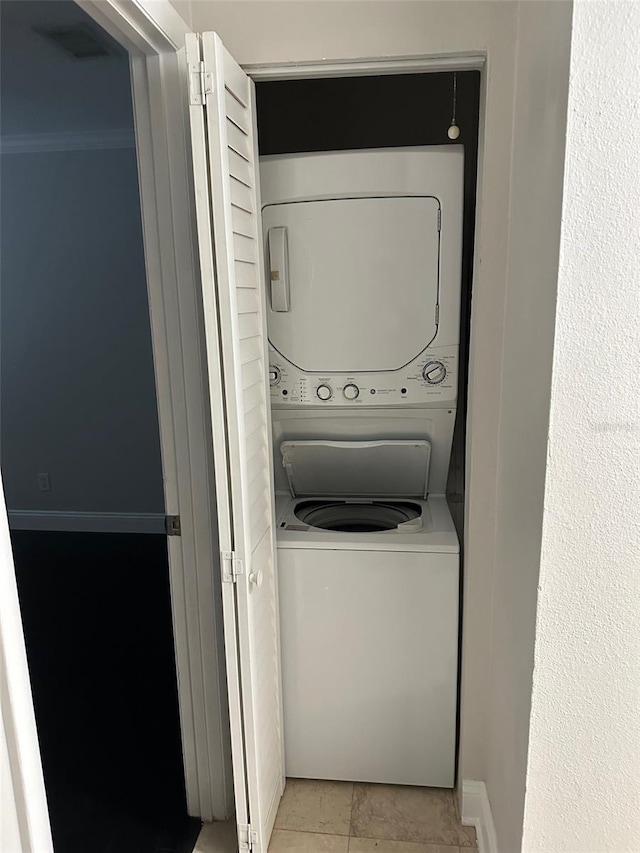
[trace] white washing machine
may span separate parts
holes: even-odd
[[[459,544],[444,495],[451,448],[456,404],[462,217],[463,162],[461,146],[438,148],[338,152],[263,158],[261,162],[268,297],[272,417],[275,470],[286,772],[288,776],[450,787],[454,784],[458,641]]]
[[[398,439],[371,438],[387,432],[383,413],[358,411],[348,420],[326,422],[315,413],[273,412],[274,442],[280,457],[277,472],[280,486],[284,475],[290,488],[276,494],[278,569],[280,606],[286,772],[288,776],[448,787],[454,784],[457,687],[459,573],[459,543],[443,492],[446,473],[442,449],[433,451],[432,440],[451,429],[452,411],[435,409],[399,419],[400,433],[413,437]],[[317,440],[305,436],[330,433],[331,439]],[[440,487],[440,493],[432,493],[431,473]]]

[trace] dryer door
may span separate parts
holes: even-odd
[[[350,198],[268,205],[263,208],[263,225],[268,257],[268,327],[270,344],[288,361],[307,372],[395,371],[413,360],[436,336],[439,282],[440,205],[436,197],[420,197]]]

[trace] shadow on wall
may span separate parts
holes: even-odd
[[[2,356],[2,470],[9,509],[121,512],[163,512],[162,475],[150,330],[134,148],[105,150],[69,151],[4,155],[1,203]],[[51,491],[40,491],[37,474],[47,472]]]
[[[6,1],[0,5],[1,33],[2,182],[0,215],[2,467],[8,510],[163,514],[164,504],[158,420],[143,245],[128,58],[75,3],[65,0],[35,0],[29,3]],[[106,54],[80,60],[45,33],[78,26],[107,47]]]

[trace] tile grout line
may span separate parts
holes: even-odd
[[[349,821],[349,831],[347,849],[347,853],[350,853],[351,845],[350,843],[352,835],[353,808],[354,807],[355,789],[356,784],[354,781],[352,784],[352,792],[350,812]]]
[[[451,844],[440,841],[417,841],[392,839],[378,838],[374,836],[368,836],[349,836],[355,838],[380,842],[385,842],[395,844],[415,844],[424,846],[447,847],[454,849],[458,849],[461,851],[470,851],[470,853],[477,851],[477,847],[467,847],[457,844]]]
[[[401,839],[391,839],[381,838],[373,836],[364,835],[362,836],[353,836],[354,838],[398,844],[416,844],[426,846],[433,846],[450,847],[454,848],[459,847],[462,849],[471,851],[477,849],[473,847],[467,847],[457,844],[450,844],[446,842],[438,841],[421,841]]]

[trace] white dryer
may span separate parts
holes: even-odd
[[[272,406],[292,408],[319,404],[326,408],[381,406],[455,406],[457,393],[463,193],[463,147],[457,146],[391,149],[269,156],[261,158],[262,215],[267,275],[267,312]]]
[[[389,149],[264,157],[261,161],[262,214],[266,249],[268,327],[276,498],[286,772],[288,776],[450,787],[454,784],[458,640],[459,544],[444,495],[454,426],[457,387],[462,229],[463,154],[461,145],[437,148]]]

